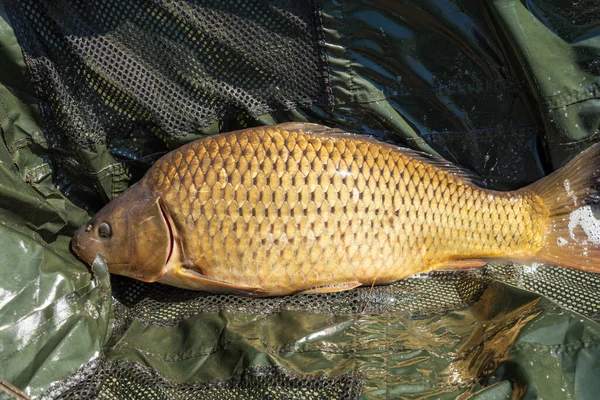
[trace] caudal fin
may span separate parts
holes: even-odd
[[[545,245],[536,256],[536,260],[544,263],[600,273],[600,220],[594,216],[594,210],[600,209],[593,204],[600,204],[600,143],[596,143],[564,166],[550,175],[533,184],[526,189],[534,191],[544,202],[548,210],[550,221]]]

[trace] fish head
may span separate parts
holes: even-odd
[[[142,184],[136,184],[127,190],[100,210],[89,222],[77,230],[72,240],[72,250],[85,262],[90,266],[99,252],[103,256],[111,273],[128,276],[143,281],[152,282],[161,278],[165,271],[167,263],[171,253],[173,240],[167,214],[163,207],[161,198]]]

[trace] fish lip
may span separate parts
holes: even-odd
[[[81,256],[79,252],[80,248],[78,247],[80,246],[77,241],[73,238],[72,240],[71,238],[71,249],[79,259]]]
[[[175,243],[173,230],[172,223],[170,216],[162,200],[159,197],[158,203],[162,216],[166,224],[169,237],[169,249],[167,258],[165,262],[165,267],[168,265],[172,257],[174,249],[174,245]]]
[[[81,236],[81,228],[79,228],[75,233],[71,240],[70,245],[70,247],[73,252],[78,258],[82,259],[82,257],[80,251],[84,250],[85,249],[79,242],[78,237]]]

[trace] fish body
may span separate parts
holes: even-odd
[[[156,281],[180,287],[215,292],[234,292],[265,296],[282,295],[299,292],[314,293],[343,290],[362,285],[385,284],[431,270],[480,266],[488,259],[559,261],[554,247],[547,243],[561,229],[553,218],[554,208],[569,209],[562,203],[553,204],[546,199],[547,182],[511,192],[497,192],[480,187],[469,174],[439,158],[380,142],[374,139],[312,124],[289,123],[225,133],[190,143],[167,154],[155,163],[141,180],[111,203],[75,235],[73,249],[90,264],[98,251],[106,257],[110,271],[148,281]],[[109,226],[110,235],[97,238],[97,231],[102,223]],[[573,243],[566,250],[578,247]]]

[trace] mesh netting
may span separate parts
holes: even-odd
[[[215,0],[180,1],[150,0],[127,2],[118,0],[58,2],[25,0],[5,2],[22,45],[46,125],[44,131],[51,149],[58,149],[52,155],[55,171],[65,183],[80,179],[86,168],[80,151],[63,151],[78,148],[94,149],[97,144],[106,145],[116,159],[135,165],[145,160],[146,168],[167,145],[210,125],[221,118],[235,119],[245,115],[256,116],[272,111],[293,109],[300,104],[328,104],[331,100],[327,63],[323,48],[322,28],[316,1],[287,0],[283,1],[249,0],[226,2]]]
[[[391,313],[398,313],[412,317],[420,317],[464,308],[473,304],[492,280],[498,280],[546,296],[561,305],[592,318],[600,318],[600,300],[597,295],[600,291],[600,275],[556,267],[507,265],[503,266],[489,265],[483,269],[472,271],[442,271],[411,277],[388,286],[362,287],[350,291],[328,294],[300,295],[270,298],[257,298],[229,295],[216,295],[203,292],[184,290],[160,284],[150,284],[119,276],[112,276],[113,293],[118,303],[121,326],[126,326],[133,318],[147,325],[174,325],[198,313],[226,310],[256,314],[268,314],[286,311],[304,311],[332,315],[363,315]]]
[[[209,382],[178,383],[164,377],[153,370],[128,361],[109,361],[102,358],[93,361],[84,366],[69,379],[53,387],[42,395],[41,399],[145,399],[163,399],[167,398],[219,400],[232,399],[238,400],[263,399],[315,400],[322,399],[357,399],[361,389],[361,381],[357,375],[348,374],[333,378],[320,374],[302,377],[296,376],[278,367],[260,367],[248,368],[243,373],[226,380],[213,380]]]
[[[542,295],[564,307],[596,320],[600,319],[600,299],[598,295],[600,291],[600,275],[568,268],[539,266],[534,264],[530,266],[511,265],[507,266],[487,266],[486,272],[490,278]]]
[[[224,310],[262,315],[288,311],[300,311],[333,315],[347,315],[356,316],[372,314],[394,315],[398,313],[412,317],[426,317],[468,307],[474,304],[493,280],[500,280],[518,287],[540,293],[562,305],[592,318],[600,317],[600,301],[597,297],[600,287],[600,275],[556,267],[507,265],[503,266],[489,265],[476,271],[447,272],[441,271],[412,277],[388,286],[364,287],[341,293],[310,295],[296,295],[272,298],[256,298],[228,295],[219,295],[183,290],[160,284],[150,284],[118,276],[111,276],[115,303],[115,324],[112,337],[107,344],[109,348],[124,335],[133,320],[152,326],[172,326],[202,312],[218,312]],[[172,381],[156,371],[128,361],[110,361],[101,356],[87,365],[64,382],[59,383],[44,394],[41,398],[103,398],[107,399],[136,398],[199,398],[203,399],[232,398],[310,399],[331,398],[350,399],[359,397],[362,381],[358,375],[345,375],[340,377],[312,376],[294,376],[279,368],[250,368],[243,374],[230,379],[181,384]]]
[[[436,272],[409,278],[391,285],[384,286],[364,287],[338,293],[305,295],[301,294],[282,297],[258,298],[230,295],[216,295],[198,291],[184,290],[160,284],[150,284],[123,277],[113,276],[113,294],[122,307],[122,314],[125,319],[136,319],[147,325],[174,325],[187,318],[202,312],[215,312],[226,310],[256,314],[270,314],[285,311],[307,311],[330,315],[347,315],[397,313],[413,316],[420,316],[462,308],[472,304],[484,290],[489,280],[482,274],[466,272]]]
[[[300,103],[328,101],[326,62],[321,46],[320,19],[315,1],[273,1],[249,0],[226,2],[206,0],[179,2],[152,0],[129,2],[110,0],[100,2],[81,0],[70,2],[26,1],[12,3],[11,19],[23,35],[28,62],[46,117],[50,122],[48,133],[53,145],[65,148],[65,141],[87,146],[104,141],[117,126],[121,135],[124,126],[152,124],[167,136],[184,136],[205,126],[230,112],[248,111],[254,116],[276,109],[289,109]]]

